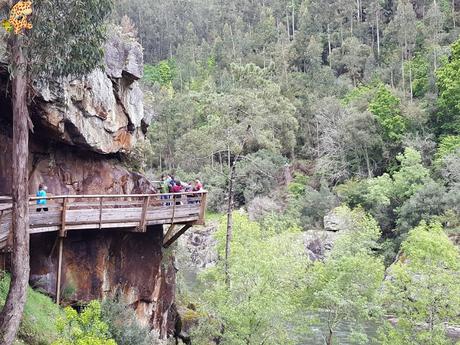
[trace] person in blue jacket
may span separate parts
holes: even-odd
[[[47,187],[40,183],[39,188],[36,194],[37,197],[43,197],[43,199],[38,199],[37,202],[37,207],[36,211],[40,213],[43,208],[43,211],[48,211],[48,207],[46,207],[47,203],[46,197],[47,195],[46,193]]]

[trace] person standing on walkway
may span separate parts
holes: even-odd
[[[47,192],[46,194],[47,187],[42,184],[40,184],[38,190],[36,194],[37,197],[41,197],[41,199],[37,199],[37,207],[36,211],[40,213],[43,208],[43,211],[48,211],[47,202],[47,198],[46,200]]]
[[[171,179],[170,175],[162,175],[161,178],[161,188],[160,190],[162,194],[166,194],[170,193],[170,189]],[[162,195],[161,198],[165,200],[170,199],[170,196],[168,195]],[[169,206],[170,204],[171,203],[167,202],[162,205],[166,206]]]

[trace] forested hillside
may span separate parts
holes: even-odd
[[[191,0],[185,1],[119,0],[113,17],[130,33],[138,36],[145,50],[146,63],[144,82],[147,102],[156,114],[149,130],[150,143],[138,148],[135,160],[139,169],[155,175],[168,171],[187,181],[199,177],[209,191],[209,209],[218,212],[231,210],[228,191],[234,191],[235,206],[246,209],[255,223],[238,214],[233,242],[235,248],[230,264],[232,284],[228,285],[227,260],[218,263],[217,270],[205,273],[205,309],[213,316],[203,323],[197,339],[214,337],[219,344],[288,344],[293,340],[285,329],[295,329],[300,315],[320,312],[336,318],[314,322],[308,316],[305,324],[324,325],[325,343],[333,345],[336,326],[351,321],[353,343],[370,344],[363,331],[365,323],[372,319],[382,326],[375,337],[382,344],[452,344],[445,336],[445,325],[460,323],[458,251],[444,233],[458,239],[460,220],[460,3],[454,0],[237,0]],[[342,204],[339,210],[358,233],[343,236],[333,248],[329,260],[303,265],[295,234],[323,227],[324,216]],[[392,315],[401,321],[395,328],[378,317]],[[219,246],[226,241],[222,222]],[[389,276],[382,289],[385,267]],[[227,253],[219,247],[221,257]]]
[[[142,148],[148,152],[145,169],[153,171],[176,171],[178,175],[190,177],[200,176],[212,192],[211,207],[218,211],[224,204],[228,170],[235,157],[239,156],[236,200],[241,205],[247,205],[257,196],[273,195],[289,164],[297,182],[304,185],[300,204],[303,226],[308,227],[320,220],[321,213],[341,202],[364,206],[375,216],[386,231],[397,229],[403,231],[432,216],[449,215],[449,224],[454,226],[458,215],[459,157],[455,150],[460,146],[460,45],[456,1],[236,1],[209,1],[119,1],[116,16],[128,15],[131,21],[124,17],[125,27],[137,32],[144,46],[147,63],[145,80],[157,116],[150,130],[151,148]],[[322,210],[314,210],[315,200],[321,201]]]

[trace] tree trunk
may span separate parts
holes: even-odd
[[[327,338],[326,340],[326,344],[329,345],[333,345],[333,333],[332,329],[329,329],[329,333]]]
[[[455,29],[456,25],[455,10],[455,0],[452,0],[452,12],[453,26]]]
[[[13,155],[12,159],[13,165],[13,186],[12,190],[13,202],[13,214],[12,218],[13,232],[13,245],[11,269],[11,282],[6,302],[0,314],[0,344],[5,345],[12,345],[21,321],[25,303],[30,269],[29,264],[29,236],[28,232],[29,220],[28,197],[28,156],[29,116],[27,106],[27,86],[26,63],[21,44],[22,39],[21,35],[16,35],[9,41],[9,47],[12,54],[12,62],[15,71],[12,83],[13,125]]]
[[[413,100],[413,90],[412,73],[412,68],[410,64],[409,66],[409,79],[410,95],[410,101],[412,104]]]
[[[359,24],[361,16],[360,0],[356,0],[357,10],[357,20]]]
[[[380,58],[380,41],[379,24],[379,12],[377,9],[376,16],[376,27],[377,45],[377,56],[379,60]]]
[[[350,17],[350,33],[353,37],[353,14],[351,14]]]
[[[405,80],[405,76],[404,59],[404,47],[401,47],[401,66],[402,80],[402,84],[404,97],[406,97]]]
[[[231,286],[230,285],[229,262],[230,250],[230,246],[232,238],[233,226],[233,205],[234,201],[233,190],[235,176],[237,159],[235,159],[231,167],[229,174],[228,198],[227,217],[227,231],[226,236],[225,259],[225,279],[227,287]]]
[[[327,34],[328,44],[329,62],[329,66],[332,67],[332,49],[331,42],[330,27],[328,23],[327,25]]]
[[[367,146],[365,146],[364,149],[365,158],[368,175],[368,178],[372,178],[373,176],[372,170],[371,168],[369,156]]]
[[[286,27],[288,42],[290,38],[290,26],[289,11],[287,3],[286,5]]]
[[[436,74],[437,68],[437,55],[436,46],[433,51],[433,55],[434,55],[433,59],[434,71]]]

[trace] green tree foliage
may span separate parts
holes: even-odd
[[[143,80],[147,83],[152,84],[159,83],[161,86],[172,87],[172,83],[174,79],[176,71],[175,70],[176,68],[175,63],[172,59],[167,61],[162,61],[155,65],[146,64],[144,67],[144,76]]]
[[[21,324],[17,335],[17,339],[20,344],[30,344],[35,345],[48,344],[58,337],[58,332],[55,324],[49,320],[54,320],[62,316],[62,310],[48,297],[36,291],[29,287],[27,290],[27,299]],[[3,306],[5,302],[9,288],[11,279],[9,274],[1,271],[0,280],[0,305]]]
[[[389,314],[396,315],[397,320],[395,325],[387,325],[381,329],[381,339],[383,344],[437,344],[453,344],[446,336],[446,325],[458,323],[460,312],[460,258],[458,250],[449,240],[440,224],[434,223],[429,225],[423,223],[411,231],[407,239],[402,245],[399,260],[390,268],[389,277],[385,282],[384,293],[384,303],[386,310]]]
[[[395,96],[391,92],[388,88],[382,85],[377,90],[374,99],[369,104],[369,111],[377,118],[385,133],[385,137],[391,141],[400,141],[406,130],[406,121],[401,114],[400,103],[402,102]]]
[[[101,64],[103,53],[102,47],[106,39],[105,30],[105,21],[110,14],[112,7],[112,0],[99,0],[77,1],[66,3],[56,0],[38,0],[33,3],[35,15],[31,18],[34,26],[28,39],[28,62],[32,75],[47,76],[63,76],[87,73],[96,66]]]
[[[376,167],[371,158],[378,160],[382,150],[382,146],[383,142],[379,133],[378,125],[371,113],[367,112],[360,112],[351,107],[345,107],[338,102],[335,98],[325,98],[314,104],[313,109],[315,114],[314,118],[317,128],[316,136],[317,142],[316,153],[317,151],[317,172],[331,181],[342,181],[352,176],[365,176],[369,177],[373,176]]]
[[[387,230],[393,226],[392,219],[400,212],[400,208],[406,200],[407,200],[431,181],[429,170],[422,165],[420,153],[411,148],[406,148],[403,154],[398,155],[397,158],[400,164],[397,170],[391,174],[386,174],[368,181],[368,192],[366,198],[366,206],[374,217],[379,220],[382,227]]]
[[[340,208],[340,214],[348,219],[351,229],[339,237],[325,262],[317,261],[308,273],[305,279],[306,288],[302,294],[304,307],[308,310],[324,315],[324,320],[312,318],[308,321],[321,328],[327,344],[333,344],[337,328],[351,322],[354,336],[360,335],[363,344],[371,341],[366,338],[363,328],[364,322],[369,320],[378,315],[379,311],[378,295],[384,272],[382,260],[374,255],[373,251],[377,246],[377,241],[381,235],[377,222],[360,210],[351,211],[347,208]]]
[[[229,287],[225,284],[223,268],[220,261],[216,267],[205,272],[202,278],[204,286],[203,302],[211,320],[216,320],[215,324],[216,328],[211,334],[220,338],[221,344],[237,345],[242,344],[293,344],[293,336],[288,326],[294,315],[292,294],[306,267],[306,258],[303,252],[303,245],[299,235],[299,230],[295,228],[285,229],[279,233],[263,230],[256,222],[250,222],[246,216],[235,213],[230,268],[231,283]],[[221,223],[217,234],[219,254],[223,254],[225,243],[225,224]],[[206,319],[202,322],[207,326],[205,331],[197,335],[204,344],[209,336],[210,322]]]
[[[246,204],[251,200],[258,196],[264,196],[268,195],[276,189],[277,185],[277,176],[279,176],[282,169],[287,163],[287,159],[279,154],[273,153],[267,150],[260,150],[258,152],[244,156],[243,160],[239,163],[237,168],[238,172],[238,178],[235,189],[237,199],[239,198],[242,204]]]
[[[283,227],[322,228],[324,215],[341,201],[352,207],[361,207],[375,218],[383,230],[382,247],[372,246],[373,250],[385,254],[385,264],[390,265],[409,230],[423,221],[439,220],[454,228],[460,219],[460,162],[457,145],[458,125],[458,43],[448,48],[458,37],[458,15],[455,1],[411,0],[390,1],[386,0],[304,0],[177,1],[123,0],[116,3],[116,13],[128,14],[137,25],[147,60],[151,65],[146,68],[146,85],[151,91],[156,117],[149,134],[154,152],[151,167],[154,173],[167,170],[185,178],[199,175],[210,191],[209,204],[213,210],[221,210],[225,204],[229,169],[237,159],[236,204],[261,211],[259,222],[270,238]],[[209,334],[228,343],[247,341],[249,330],[263,313],[254,306],[254,320],[248,321],[251,309],[237,298],[232,286],[228,292],[217,270],[208,282],[213,293],[207,308],[213,314],[206,325]],[[357,276],[365,282],[364,291],[372,291],[377,278],[360,268],[367,265],[379,272],[380,265],[373,252],[364,254],[344,253],[342,262],[330,256],[331,263],[318,263],[315,285],[328,298],[333,294],[324,287],[335,287],[345,281],[358,284],[351,276],[353,265],[358,266]],[[279,306],[251,297],[258,304],[267,303],[268,319]],[[279,323],[274,329],[282,344],[286,336]],[[244,292],[237,278],[235,282],[241,297],[253,290],[253,284]],[[367,314],[356,312],[360,327]],[[243,269],[236,263],[234,275],[242,276]],[[269,328],[266,319],[261,319],[261,329]],[[276,273],[281,268],[268,257]],[[291,173],[299,175],[288,185]],[[264,341],[263,330],[254,332]],[[345,298],[345,288],[335,301]],[[366,339],[358,337],[352,341],[366,343]],[[350,309],[360,307],[347,300]],[[319,297],[314,307],[319,310],[321,301]],[[244,261],[253,272],[256,266]],[[254,257],[255,262],[262,261],[260,254]],[[266,267],[259,263],[264,275]],[[327,285],[321,278],[327,276]]]
[[[417,56],[407,63],[406,62],[407,67],[411,69],[412,76],[413,89],[413,93],[414,97],[422,98],[430,89],[430,76],[429,61],[425,55],[419,54]]]
[[[154,345],[158,343],[158,336],[155,336],[154,331],[151,332],[148,326],[141,325],[136,315],[134,310],[130,307],[114,300],[106,299],[101,303],[101,320],[108,325],[108,329],[117,345]]]
[[[441,167],[441,174],[444,180],[447,185],[452,186],[460,183],[460,172],[459,168],[460,160],[460,153],[457,149],[457,151],[445,156],[440,163]]]
[[[437,71],[437,84],[439,91],[438,105],[439,107],[438,117],[441,129],[447,133],[452,134],[460,134],[460,120],[458,114],[460,107],[460,97],[459,99],[460,87],[459,77],[460,73],[460,40],[452,45],[450,60]]]
[[[51,344],[54,345],[114,345],[118,344],[111,338],[109,331],[109,327],[105,322],[101,320],[101,304],[97,301],[91,301],[81,314],[78,314],[78,312],[70,307],[65,308],[65,317],[59,319],[57,323],[57,327],[60,335],[58,339]]]
[[[289,193],[292,197],[297,198],[301,197],[305,192],[309,181],[308,177],[302,174],[298,173],[294,175],[293,181],[289,183],[288,188]]]
[[[398,212],[398,229],[403,232],[407,232],[419,224],[423,220],[427,222],[431,221],[433,218],[442,216],[446,210],[445,198],[446,190],[443,186],[433,181],[431,181],[425,185],[411,196],[409,199],[404,202]]]
[[[325,183],[322,183],[318,191],[310,186],[306,186],[304,193],[292,206],[298,208],[299,214],[299,219],[304,229],[319,228],[323,227],[323,220],[325,215],[337,205],[337,199],[336,197]]]
[[[460,149],[460,136],[456,136],[451,135],[443,137],[439,144],[435,157],[436,161],[438,164],[448,155],[454,153],[458,150]]]

